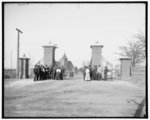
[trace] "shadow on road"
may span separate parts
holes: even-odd
[[[145,113],[144,107],[145,105],[145,97],[139,105],[138,108],[135,113],[134,116],[135,117],[147,117]]]

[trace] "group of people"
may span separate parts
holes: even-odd
[[[45,80],[50,79],[63,80],[63,77],[65,73],[65,70],[63,66],[59,67],[60,66],[56,66],[52,67],[50,64],[50,66],[46,65],[35,65],[34,68],[34,73],[35,77],[34,75],[34,81]]]
[[[106,65],[104,71],[103,69],[100,64],[99,66],[98,64],[98,68],[96,65],[92,68],[91,66],[85,66],[83,72],[84,79],[85,81],[94,80],[102,80],[102,73],[104,73],[104,79],[107,80],[107,74],[108,70]]]

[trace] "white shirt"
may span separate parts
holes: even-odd
[[[61,69],[58,69],[55,71],[61,73]]]
[[[97,73],[102,73],[102,69],[103,68],[99,67],[98,66]]]
[[[89,69],[86,69],[86,73],[89,73],[90,72]]]

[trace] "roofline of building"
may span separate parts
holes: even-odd
[[[131,60],[131,58],[127,58],[129,57],[125,58],[120,58],[120,60]]]

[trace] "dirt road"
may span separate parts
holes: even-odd
[[[72,79],[63,80],[56,81],[58,80],[49,80],[34,82],[30,79],[24,80],[5,80],[5,88],[4,99],[5,103],[4,105],[5,109],[4,113],[5,117],[133,117],[137,109],[139,104],[145,96],[145,88],[137,86],[130,82],[126,81],[115,80],[111,81],[83,81],[81,77],[77,77]]]

